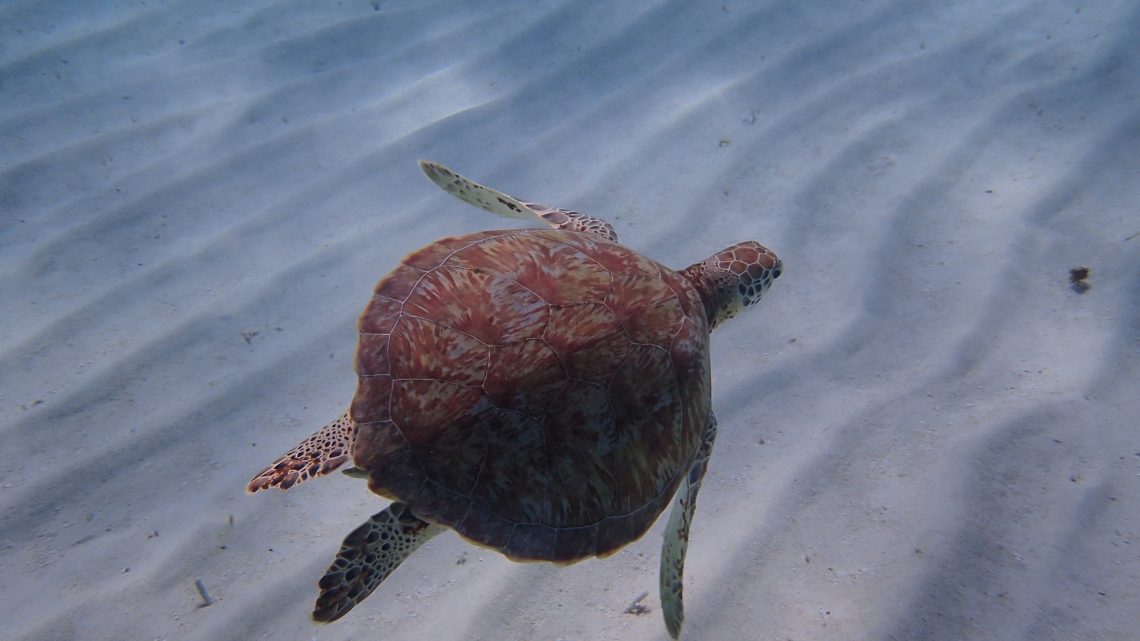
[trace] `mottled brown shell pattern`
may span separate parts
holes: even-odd
[[[710,408],[708,325],[701,297],[683,276],[629,249],[588,232],[525,229],[484,232],[443,239],[412,254],[379,283],[359,322],[358,387],[350,412],[358,427],[354,464],[370,473],[369,486],[379,495],[409,503],[419,518],[447,525],[474,542],[497,549],[512,559],[568,562],[611,553],[644,533],[668,503],[699,447]]]

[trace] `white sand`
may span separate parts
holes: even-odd
[[[322,627],[308,621],[317,581],[347,532],[384,504],[345,476],[248,497],[245,481],[284,450],[341,411],[353,393],[354,322],[373,283],[409,251],[442,235],[511,224],[454,201],[421,176],[414,160],[429,157],[514,194],[609,217],[627,244],[679,268],[739,239],[754,238],[778,251],[787,269],[762,306],[718,331],[712,343],[720,437],[698,508],[686,579],[686,639],[841,640],[1140,639],[1140,13],[1135,2],[621,2],[568,0],[483,2],[14,2],[0,4],[0,611],[6,640],[666,639],[655,588],[662,523],[613,558],[562,568],[514,564],[448,534],[429,543],[344,620]],[[1084,264],[1093,270],[1087,294],[1070,289],[1067,270]],[[645,590],[648,616],[622,613]],[[197,577],[218,601],[198,609]]]

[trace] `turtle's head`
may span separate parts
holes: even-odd
[[[702,261],[692,265],[681,272],[697,289],[705,305],[706,314],[712,328],[735,316],[739,311],[757,303],[782,271],[782,261],[771,251],[754,241],[746,241],[732,245]]]

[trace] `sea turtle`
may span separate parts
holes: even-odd
[[[357,389],[349,410],[257,474],[246,490],[283,489],[332,471],[351,458],[356,466],[347,473],[367,479],[370,490],[394,502],[349,534],[322,580],[313,619],[335,621],[371,593],[400,563],[432,536],[448,528],[513,560],[567,563],[611,554],[641,536],[673,500],[660,562],[660,596],[667,630],[676,639],[682,623],[682,572],[695,502],[717,431],[711,404],[709,331],[759,300],[783,268],[775,254],[754,241],[740,242],[678,272],[621,245],[609,223],[580,213],[528,203],[465,179],[439,164],[424,161],[420,168],[440,187],[464,201],[499,215],[548,224],[552,228],[487,231],[441,239],[409,255],[379,283],[358,322]]]

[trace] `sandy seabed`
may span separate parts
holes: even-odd
[[[677,268],[750,237],[778,251],[786,269],[761,306],[713,335],[714,399],[721,432],[698,508],[686,572],[686,639],[827,640],[1140,640],[1140,7],[1135,2],[641,1],[47,2],[22,0],[0,3],[0,615],[5,638],[31,641],[321,639],[666,640],[655,589],[662,523],[617,555],[564,568],[511,562],[449,534],[434,539],[342,621],[322,627],[308,621],[318,579],[347,532],[384,504],[341,474],[291,490],[246,496],[250,476],[345,407],[353,391],[354,322],[374,282],[410,251],[441,236],[512,224],[452,200],[420,175],[415,159],[429,157],[512,194],[609,218],[626,244]],[[1083,294],[1069,283],[1070,268],[1091,269]],[[648,615],[623,612],[645,590]],[[216,602],[199,608],[198,578]]]

